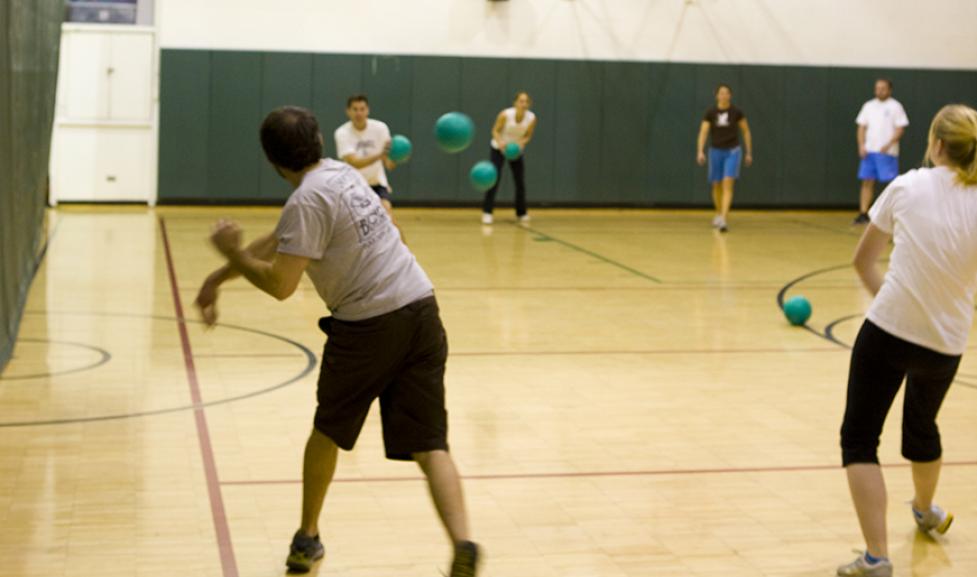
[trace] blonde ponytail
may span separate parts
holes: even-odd
[[[929,135],[929,150],[931,155],[935,149],[936,141],[942,141],[944,155],[955,171],[961,183],[967,186],[977,186],[977,111],[965,105],[947,105],[937,113],[932,122]]]

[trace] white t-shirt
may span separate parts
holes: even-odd
[[[356,130],[351,121],[344,124],[337,129],[334,134],[338,159],[341,159],[348,155],[352,154],[357,158],[364,158],[380,153],[386,143],[392,139],[388,126],[381,121],[367,118],[367,125],[363,131]],[[389,186],[382,159],[358,170],[371,186],[381,185],[389,189]]]
[[[525,113],[521,122],[516,122],[516,110],[513,106],[502,111],[505,117],[505,123],[501,133],[503,143],[499,143],[493,138],[491,142],[491,147],[500,150],[507,144],[511,142],[515,142],[524,137],[535,120],[536,116],[532,111],[528,110]]]
[[[895,179],[877,200],[870,212],[872,225],[893,236],[894,246],[882,287],[869,309],[868,319],[887,332],[902,339],[947,355],[960,355],[964,351],[973,319],[975,292],[977,288],[977,186],[962,186],[956,178],[955,172],[945,167],[911,171]]]
[[[856,119],[856,124],[860,126],[866,126],[865,146],[868,153],[879,153],[883,147],[891,141],[897,129],[908,126],[909,121],[903,106],[896,100],[890,97],[884,101],[877,99],[870,100],[863,105]],[[886,153],[893,156],[899,156],[899,146],[897,142]]]
[[[324,158],[317,167],[305,174],[300,185],[288,198],[275,231],[279,252],[311,259],[306,272],[320,296],[337,319],[349,321],[363,320],[391,312],[433,293],[433,285],[401,238],[376,194],[370,190],[361,175],[348,164]]]

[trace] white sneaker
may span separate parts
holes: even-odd
[[[934,530],[940,534],[945,534],[948,530],[954,519],[952,514],[935,505],[932,505],[930,511],[920,512],[913,507],[911,508],[914,519],[920,531],[926,533]]]
[[[527,224],[529,223],[531,219],[529,215],[525,214],[519,217],[518,216],[518,221],[522,224]]]
[[[721,216],[717,215],[712,221],[712,227],[715,228],[719,228],[722,223],[723,220]]]
[[[487,225],[489,225],[493,224],[493,218],[492,214],[488,213],[483,213],[482,216],[481,220],[482,224]]]

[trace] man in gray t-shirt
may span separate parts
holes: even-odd
[[[360,173],[345,163],[324,159],[307,171],[300,185],[288,199],[275,232],[279,252],[311,259],[305,271],[336,319],[356,321],[385,314],[433,293],[433,285],[400,238],[387,213]]]
[[[431,282],[405,244],[378,197],[359,173],[344,163],[322,158],[322,139],[314,114],[302,108],[286,107],[270,112],[260,130],[264,152],[278,173],[294,187],[274,232],[241,249],[241,231],[232,221],[219,221],[210,240],[229,263],[207,277],[195,302],[208,325],[216,322],[217,291],[221,283],[241,275],[260,289],[282,301],[294,292],[304,271],[333,315],[319,320],[319,327],[328,335],[318,383],[314,428],[305,448],[301,526],[293,538],[286,564],[292,571],[307,572],[324,554],[317,525],[325,494],[335,471],[338,449],[353,449],[373,401],[379,398],[387,458],[416,461],[427,478],[433,501],[455,548],[450,577],[475,576],[479,548],[471,541],[460,479],[448,449],[444,383],[447,342]]]

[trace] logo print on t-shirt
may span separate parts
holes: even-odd
[[[360,157],[369,156],[370,152],[374,148],[374,144],[372,140],[361,140],[356,143],[356,151]]]
[[[730,125],[729,118],[729,112],[721,112],[717,114],[717,126],[725,127]]]
[[[384,238],[389,229],[386,225],[387,219],[387,213],[379,201],[377,196],[370,190],[354,185],[348,191],[343,197],[353,217],[358,234],[360,243],[366,245],[372,244],[380,239]]]

